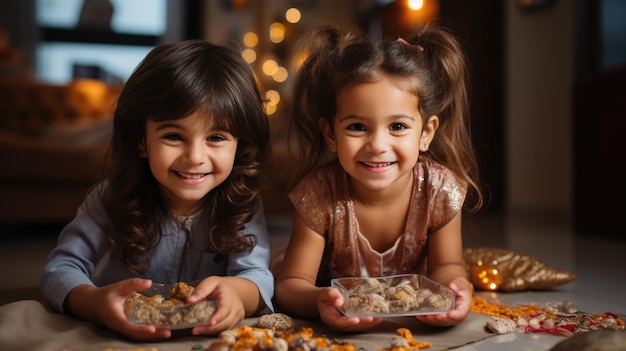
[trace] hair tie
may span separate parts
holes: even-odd
[[[396,41],[403,45],[404,46],[410,47],[411,46],[415,47],[418,51],[423,52],[424,50],[424,49],[420,44],[412,45],[401,37],[398,37]]]

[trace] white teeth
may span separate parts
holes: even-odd
[[[207,174],[203,173],[199,174],[187,173],[177,172],[181,177],[189,179],[199,179],[205,176]]]
[[[392,164],[391,162],[385,163],[377,163],[363,162],[366,166],[371,167],[386,167],[391,165]]]

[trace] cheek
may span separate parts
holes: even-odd
[[[359,151],[359,150],[363,149],[363,145],[362,145],[354,140],[349,140],[343,139],[345,140],[338,140],[336,148],[338,157],[342,158],[346,158],[355,156]]]
[[[175,151],[169,148],[157,147],[148,148],[147,157],[148,161],[153,172],[159,169],[168,168],[173,162],[177,156]]]
[[[230,171],[233,167],[235,159],[236,153],[236,147],[232,148],[224,149],[220,150],[213,155],[214,163],[215,166],[221,169]]]

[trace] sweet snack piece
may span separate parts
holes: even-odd
[[[178,282],[173,284],[171,288],[169,290],[169,295],[170,297],[178,299],[184,301],[193,293],[194,289],[195,288],[189,285],[184,282]]]
[[[348,297],[344,305],[347,311],[353,311],[358,313],[369,314],[382,314],[389,313],[390,309],[389,305],[382,296],[375,293],[368,294],[360,293],[351,293]]]
[[[384,283],[380,282],[377,278],[363,278],[358,281],[355,287],[351,288],[351,292],[358,294],[373,294],[377,293],[384,292],[386,287]]]
[[[513,333],[516,329],[517,323],[511,319],[506,318],[492,317],[492,319],[487,322],[486,325],[489,330],[497,334],[502,334]]]
[[[340,311],[346,315],[354,316],[377,315],[385,316],[402,315],[411,315],[441,313],[448,311],[453,307],[454,295],[453,291],[421,275],[409,274],[375,278],[338,278],[331,281],[332,286],[337,288],[344,294],[345,302]]]
[[[390,351],[403,350],[408,350],[410,351],[430,348],[433,344],[430,342],[422,342],[414,338],[410,330],[406,328],[399,328],[396,330],[397,336],[392,337],[391,347]]]
[[[295,326],[292,318],[287,315],[280,313],[272,313],[260,316],[257,321],[257,326],[260,328],[270,329],[275,331],[277,335],[286,335],[292,332]]]

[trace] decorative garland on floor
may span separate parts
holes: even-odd
[[[519,304],[512,307],[487,301],[485,298],[475,296],[472,300],[472,307],[471,311],[486,314],[496,318],[512,320],[516,322],[516,328],[522,328],[527,333],[546,333],[565,336],[570,336],[577,334],[599,329],[619,331],[625,332],[624,315],[610,312],[598,313],[588,313],[579,311],[573,302],[568,301],[558,304],[550,304],[543,307],[536,305],[525,305]]]

